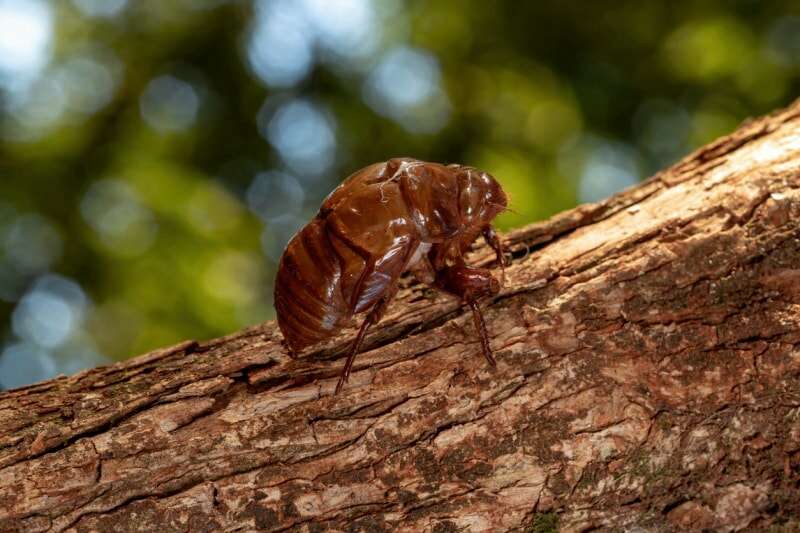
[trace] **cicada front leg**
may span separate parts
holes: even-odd
[[[488,335],[482,313],[477,301],[479,297],[498,294],[500,287],[500,282],[494,278],[489,270],[471,267],[464,265],[448,266],[438,272],[436,278],[434,286],[438,289],[453,295],[459,298],[470,307],[477,332],[480,336],[483,354],[490,366],[497,366],[491,350]]]

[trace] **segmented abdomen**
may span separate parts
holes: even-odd
[[[325,220],[317,218],[304,227],[290,242],[281,258],[276,278],[274,300],[279,326],[291,349],[296,351],[332,336],[345,325],[350,317],[349,303],[345,301],[342,291],[342,264],[327,234]]]

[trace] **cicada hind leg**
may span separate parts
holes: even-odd
[[[398,288],[396,283],[389,292],[383,296],[379,303],[374,306],[362,323],[356,338],[353,343],[336,386],[334,394],[338,395],[349,378],[356,355],[358,354],[366,334],[369,327],[379,322],[395,295]]]

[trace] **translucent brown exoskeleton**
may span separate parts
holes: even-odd
[[[504,266],[503,248],[491,222],[507,205],[507,197],[498,182],[487,173],[467,166],[432,163],[406,158],[397,158],[369,166],[351,175],[325,199],[317,215],[291,239],[281,258],[276,278],[274,299],[279,326],[291,351],[296,353],[306,347],[329,338],[350,322],[354,314],[367,313],[349,352],[336,389],[337,394],[348,379],[354,361],[368,328],[380,320],[397,291],[399,277],[409,269],[420,282],[457,297],[471,308],[484,355],[489,364],[495,365],[482,314],[477,302],[480,297],[499,293],[500,283],[488,269],[469,267],[464,260],[464,254],[481,234],[495,252],[499,265]]]

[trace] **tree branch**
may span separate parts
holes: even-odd
[[[273,322],[207,342],[187,342],[118,364],[0,394],[0,531],[94,530],[355,530],[384,531],[528,530],[642,527],[652,530],[754,528],[800,520],[800,182],[800,102],[785,110],[749,123],[638,186],[600,203],[585,205],[505,236],[513,257],[502,292],[484,308],[498,368],[487,367],[468,310],[407,280],[385,319],[367,338],[344,393],[332,395],[353,328],[301,359],[289,359]],[[492,251],[480,246],[470,261],[489,264]]]

